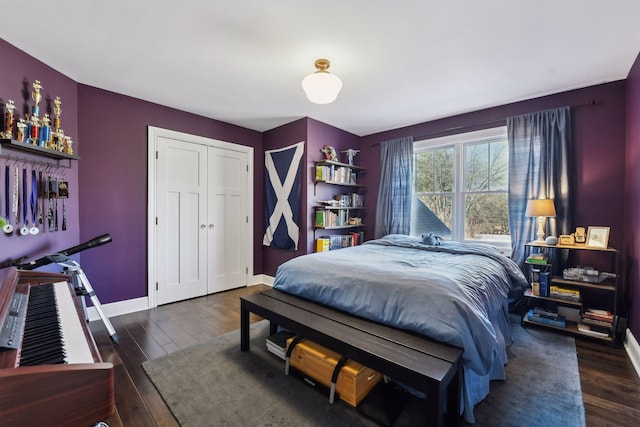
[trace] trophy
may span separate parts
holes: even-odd
[[[64,152],[70,155],[73,155],[73,148],[72,146],[73,142],[71,138],[72,137],[67,136],[66,135],[65,140]]]
[[[9,139],[13,139],[13,127],[15,120],[14,112],[13,111],[15,108],[14,102],[12,100],[8,100],[6,104],[5,122],[4,133],[4,138]]]
[[[62,112],[61,105],[61,101],[60,99],[57,95],[54,101],[54,112],[55,116],[54,123],[54,130],[56,133],[59,129],[60,131],[61,123],[60,117]]]
[[[40,129],[40,146],[45,148],[49,146],[51,142],[51,129],[50,125],[51,121],[49,115],[45,114],[42,120],[42,125]]]
[[[39,136],[40,122],[37,116],[35,114],[31,116],[30,125],[30,139],[31,143],[35,145],[39,145]]]
[[[39,107],[38,105],[42,99],[41,91],[44,87],[41,85],[39,80],[35,80],[33,84],[34,91],[31,93],[33,102],[34,100],[33,114],[35,117],[39,116]]]
[[[17,133],[16,140],[20,142],[25,142],[26,130],[27,124],[24,119],[20,118],[16,125],[17,127]]]

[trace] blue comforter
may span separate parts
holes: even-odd
[[[368,319],[419,333],[437,340],[463,348],[464,383],[462,399],[465,420],[474,422],[473,407],[488,395],[490,379],[505,379],[506,345],[512,343],[507,308],[507,297],[511,287],[524,289],[528,284],[518,265],[489,245],[445,242],[437,246],[423,245],[421,239],[402,235],[390,235],[355,247],[298,257],[284,263],[278,268],[274,283],[274,288],[322,303]]]

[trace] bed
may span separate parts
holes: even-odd
[[[488,395],[490,380],[505,379],[506,347],[511,341],[507,299],[510,291],[524,289],[527,285],[526,279],[516,264],[489,245],[470,243],[443,242],[439,245],[425,245],[420,238],[401,235],[388,235],[383,238],[366,242],[359,246],[298,257],[284,263],[278,268],[273,287],[282,291],[320,303],[370,320],[417,333],[462,348],[464,380],[462,390],[462,415],[467,422],[474,422],[473,407]]]

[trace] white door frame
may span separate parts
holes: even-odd
[[[160,137],[182,141],[246,153],[248,158],[247,203],[248,227],[247,240],[245,247],[248,266],[247,278],[253,278],[253,238],[254,172],[254,148],[214,139],[189,134],[155,127],[148,125],[148,176],[147,185],[148,201],[147,210],[148,214],[147,221],[147,244],[148,308],[157,307],[156,288],[156,235],[157,231],[156,224],[156,162],[157,140]]]

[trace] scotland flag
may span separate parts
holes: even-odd
[[[302,158],[304,150],[304,141],[291,146],[275,150],[265,151],[265,233],[263,239],[263,245],[290,250],[297,250],[300,232],[299,227],[302,182],[301,175]]]

